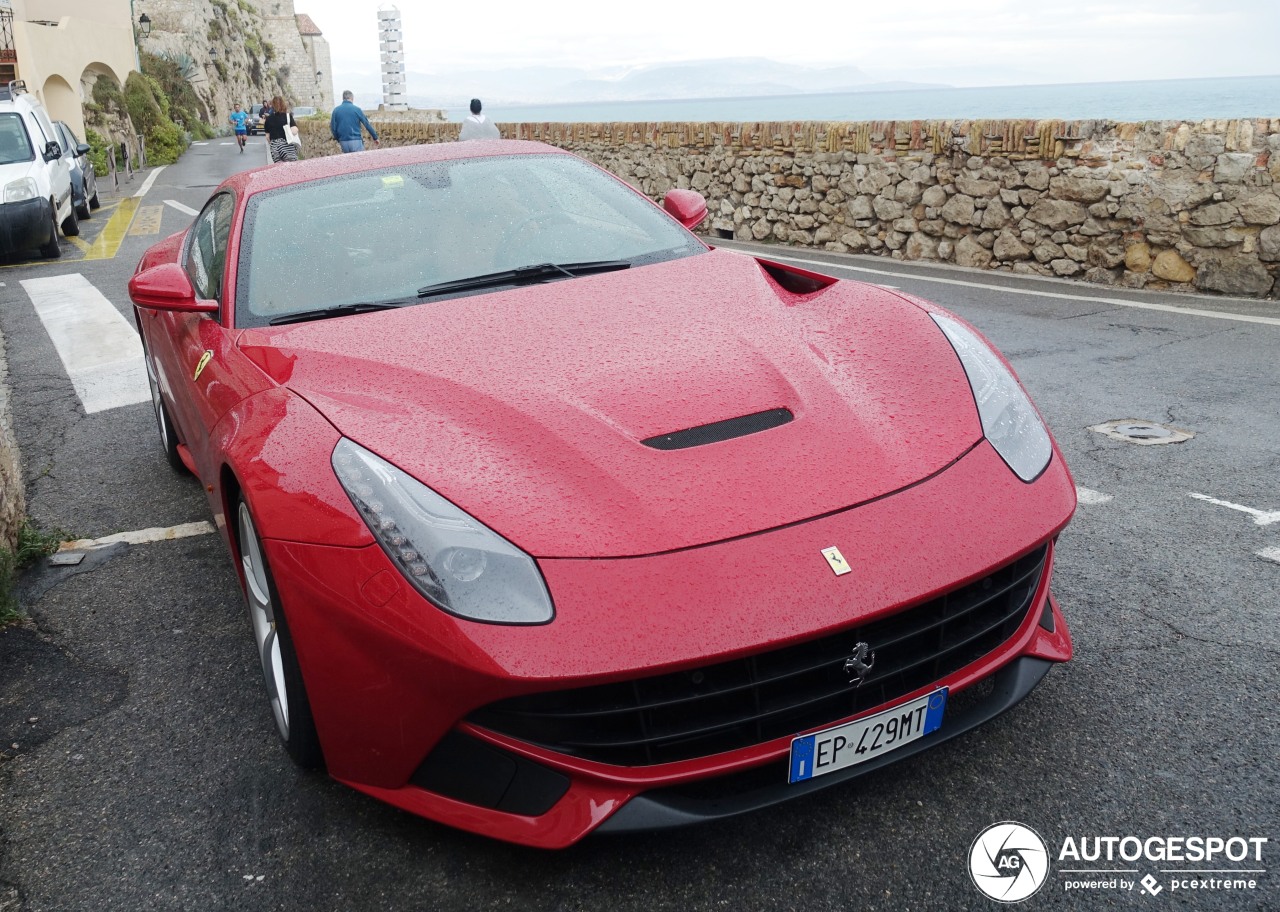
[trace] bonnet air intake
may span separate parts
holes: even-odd
[[[642,441],[644,445],[661,450],[675,450],[695,447],[749,435],[783,425],[792,421],[794,416],[790,410],[783,407],[742,416],[648,438]]]

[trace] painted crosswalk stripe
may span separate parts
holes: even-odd
[[[87,414],[150,400],[139,335],[106,297],[80,273],[64,275],[21,280],[58,354]]]
[[[1280,547],[1271,547],[1269,548],[1265,548],[1257,552],[1258,556],[1268,560],[1280,563]]]

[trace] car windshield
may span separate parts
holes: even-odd
[[[310,182],[257,194],[249,201],[238,267],[236,325],[262,326],[298,313],[382,302],[418,303],[418,289],[549,263],[571,264],[621,260],[619,266],[637,266],[697,254],[706,249],[669,217],[620,182],[583,161],[564,155],[520,155],[425,163]],[[500,282],[478,284],[426,298],[434,308],[447,299],[501,288]],[[568,280],[570,273],[551,270],[540,281]]]
[[[25,127],[20,114],[12,113],[0,114],[0,164],[5,164],[23,161],[31,161],[34,157],[34,153]]]

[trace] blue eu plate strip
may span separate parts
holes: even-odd
[[[948,690],[944,688],[931,695],[922,730],[923,735],[930,734],[941,726],[948,694]]]
[[[811,778],[813,774],[813,759],[816,736],[811,734],[810,736],[793,741],[791,752],[791,767],[789,781],[794,782],[802,781]]]

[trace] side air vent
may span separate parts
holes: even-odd
[[[787,264],[782,264],[762,259],[755,258],[761,269],[784,289],[794,294],[803,295],[813,294],[828,287],[836,282],[835,278]]]
[[[649,438],[642,441],[646,446],[661,450],[675,450],[700,446],[748,435],[783,425],[792,421],[795,417],[790,410],[784,407],[738,417]]]

